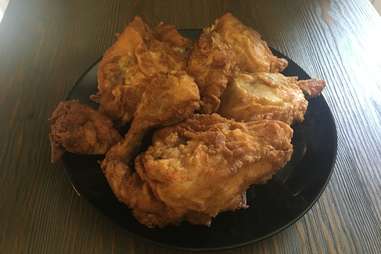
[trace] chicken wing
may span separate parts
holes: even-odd
[[[110,147],[120,141],[121,137],[117,130],[113,129],[112,121],[105,116],[91,108],[81,104],[77,101],[66,101],[64,102],[60,102],[50,118],[51,130],[49,135],[51,144],[51,158],[52,162],[59,160],[65,150],[73,153],[84,154],[105,154]]]
[[[301,123],[304,119],[304,115],[307,109],[308,103],[303,94],[303,90],[309,90],[306,92],[312,95],[310,87],[313,89],[313,94],[318,95],[325,85],[324,81],[318,80],[308,80],[298,81],[296,77],[287,77],[279,73],[265,73],[261,72],[256,74],[240,73],[235,76],[229,86],[225,91],[221,99],[221,104],[218,112],[223,116],[234,119],[238,121],[248,121],[266,119],[280,120],[290,124],[296,121]]]
[[[195,44],[190,56],[188,63],[188,70],[190,74],[194,76],[200,90],[202,111],[204,113],[210,113],[214,112],[219,108],[220,98],[228,82],[232,75],[236,70],[252,72],[262,71],[269,72],[278,72],[284,69],[287,65],[287,61],[273,55],[266,43],[256,31],[244,25],[229,12],[215,21],[213,25],[204,29],[199,39]]]
[[[191,44],[189,40],[181,36],[173,26],[167,24],[161,23],[152,30],[143,21],[140,17],[135,17],[133,21],[125,28],[111,48],[106,51],[100,63],[98,70],[98,94],[92,97],[100,104],[100,110],[108,115],[122,124],[129,122],[133,117],[146,86],[155,75],[173,73],[184,70],[186,66],[186,58]]]
[[[285,165],[290,158],[292,153],[291,139],[293,130],[286,124],[280,121],[266,120],[244,123],[240,123],[226,119],[216,114],[211,115],[196,115],[179,124],[159,130],[154,136],[152,146],[144,153],[138,156],[135,162],[136,172],[132,173],[127,166],[114,160],[104,170],[109,183],[118,199],[131,208],[136,218],[142,223],[150,227],[161,227],[171,224],[176,224],[183,220],[196,224],[209,225],[213,217],[222,211],[234,210],[247,207],[245,193],[250,185],[264,182]]]

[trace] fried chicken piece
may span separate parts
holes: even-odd
[[[154,28],[154,35],[159,41],[167,43],[176,48],[174,49],[178,51],[183,51],[183,53],[189,49],[190,49],[191,45],[191,41],[187,38],[186,38],[181,35],[180,35],[175,26],[161,22]]]
[[[220,101],[220,96],[226,87],[229,79],[233,72],[236,65],[235,58],[231,49],[223,40],[220,34],[211,27],[205,29],[198,40],[195,44],[190,56],[188,63],[188,71],[195,79],[200,91],[201,99],[201,112],[206,113],[211,113],[217,111]]]
[[[118,199],[131,208],[135,216],[141,223],[151,227],[161,227],[171,224],[176,224],[184,220],[194,224],[209,225],[213,217],[222,211],[234,210],[247,207],[245,193],[250,185],[264,182],[285,165],[290,158],[292,153],[291,139],[293,130],[286,124],[280,121],[266,120],[244,123],[240,123],[226,119],[216,114],[210,115],[196,115],[179,124],[159,130],[155,133],[152,146],[145,152],[137,157],[135,164],[136,173],[132,173],[126,165],[112,160],[104,170],[109,183]]]
[[[135,112],[131,126],[124,140],[120,143],[111,148],[107,154],[106,158],[119,158],[128,163],[136,153],[139,147],[144,134],[149,130],[156,127],[165,126],[179,122],[191,116],[195,110],[199,109],[199,92],[196,84],[190,76],[183,72],[176,75],[171,74],[165,75],[158,75],[151,80],[143,94]]]
[[[241,71],[254,72],[281,72],[288,64],[287,60],[274,56],[265,41],[261,39],[261,35],[251,28],[243,24],[230,13],[227,13],[219,18],[215,25],[215,29],[221,36],[226,43],[231,47],[234,52],[238,67]]]
[[[51,144],[51,161],[54,162],[60,159],[65,150],[73,153],[84,154],[105,154],[108,149],[122,139],[120,135],[113,127],[112,121],[102,114],[87,106],[81,104],[77,101],[70,101],[60,102],[50,118],[51,130],[49,135]]]
[[[98,94],[92,98],[100,103],[100,111],[104,112],[122,124],[128,123],[132,118],[136,110],[142,95],[146,88],[145,86],[154,75],[173,73],[184,70],[186,66],[186,58],[188,54],[188,49],[191,44],[189,40],[181,36],[173,26],[167,24],[161,23],[152,30],[149,27],[140,17],[135,17],[131,23],[125,28],[111,48],[106,51],[100,63],[98,70]]]
[[[256,74],[241,73],[236,75],[229,86],[225,91],[221,99],[221,105],[218,112],[223,116],[234,119],[238,121],[248,121],[266,119],[280,120],[290,124],[294,122],[302,122],[304,119],[304,115],[307,109],[308,103],[304,96],[302,89],[314,88],[314,94],[318,94],[324,86],[324,81],[318,80],[308,80],[298,81],[296,77],[287,77],[279,73],[265,73],[261,72]]]
[[[144,210],[146,214],[134,213],[135,217],[142,223],[151,227],[155,225],[164,225],[164,223],[174,217],[180,217],[173,214],[175,212],[156,199],[148,185],[135,173],[132,173],[129,167],[129,163],[137,152],[145,132],[152,128],[176,123],[191,116],[195,110],[199,107],[199,94],[198,89],[192,78],[185,73],[179,74],[175,76],[171,74],[165,75],[160,75],[153,78],[142,96],[141,100],[135,113],[130,129],[127,134],[125,139],[111,148],[106,155],[106,157],[101,166],[104,173],[113,191],[119,200],[124,203],[139,210]]]
[[[113,192],[119,201],[125,204],[132,209],[133,214],[139,222],[149,227],[153,227],[157,225],[164,225],[168,224],[168,221],[172,221],[176,218],[180,218],[182,217],[174,213],[176,212],[168,207],[154,196],[151,189],[148,184],[141,179],[139,175],[132,171],[129,166],[122,162],[117,160],[109,160],[106,167],[102,167],[105,176]]]
[[[236,70],[252,72],[262,71],[271,72],[278,72],[283,70],[287,65],[287,61],[273,55],[266,43],[256,31],[244,25],[229,12],[215,21],[213,25],[204,29],[199,39],[195,44],[190,56],[188,63],[188,72],[194,76],[200,90],[202,103],[201,104],[203,113],[210,113],[214,112],[218,109],[220,101],[220,97],[225,89],[230,78]]]

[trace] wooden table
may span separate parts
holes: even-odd
[[[11,0],[0,27],[0,187],[0,253],[181,253],[153,246],[141,241],[132,239],[85,201],[76,195],[62,169],[49,163],[48,118],[55,105],[64,98],[82,72],[97,59],[114,40],[114,34],[121,30],[134,15],[140,14],[152,24],[162,20],[175,24],[179,28],[202,28],[226,11],[231,11],[246,23],[250,24],[258,30],[270,44],[292,58],[313,76],[325,79],[329,85],[323,92],[334,114],[338,130],[338,152],[336,165],[330,183],[320,199],[310,211],[294,225],[281,233],[265,241],[224,253],[381,253],[381,41],[381,21],[368,0],[301,0],[285,1],[267,0],[245,1],[156,1],[80,0]]]

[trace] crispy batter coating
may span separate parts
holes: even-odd
[[[195,79],[200,91],[201,99],[201,111],[204,113],[210,113],[215,112],[218,108],[220,100],[220,96],[223,92],[234,70],[236,63],[232,50],[223,40],[220,34],[211,27],[205,29],[198,40],[195,44],[188,62],[188,71]]]
[[[241,71],[254,72],[280,72],[288,65],[287,60],[274,56],[265,41],[261,39],[261,35],[251,28],[243,24],[230,13],[227,13],[219,18],[215,25],[215,29],[221,36],[226,43],[231,47],[235,54],[235,56],[238,66]]]
[[[144,135],[149,129],[153,128],[177,123],[191,116],[195,110],[199,109],[199,94],[197,86],[191,77],[185,73],[170,74],[166,75],[159,75],[153,78],[148,85],[139,102],[130,128],[124,140],[111,148],[107,154],[106,158],[120,158],[126,162],[130,161],[137,151]]]
[[[223,118],[216,114],[212,115],[196,115],[179,124],[159,130],[154,136],[152,146],[137,158],[135,164],[136,173],[132,173],[125,164],[112,160],[103,169],[110,185],[121,202],[129,206],[138,220],[149,227],[161,227],[171,224],[176,224],[183,220],[196,224],[209,225],[213,217],[222,211],[234,210],[247,207],[245,193],[249,185],[265,182],[290,159],[292,152],[291,138],[293,130],[286,124],[279,121],[266,120],[246,123],[240,123]],[[124,183],[119,182],[122,178]]]
[[[220,97],[225,89],[229,80],[235,71],[242,71],[255,72],[259,71],[270,72],[278,72],[283,70],[287,65],[287,61],[273,55],[266,43],[256,31],[244,25],[229,12],[215,21],[213,25],[204,29],[199,39],[195,44],[188,62],[188,70],[190,74],[194,76],[200,90],[202,111],[204,113],[211,113],[217,111],[220,101]]]
[[[122,139],[121,138],[120,134],[113,128],[112,121],[102,114],[87,106],[81,104],[77,101],[66,101],[64,102],[60,102],[50,118],[51,128],[50,134],[51,148],[51,158],[52,162],[59,160],[65,150],[73,153],[84,154],[105,154],[110,147]]]
[[[154,227],[158,225],[165,225],[174,218],[180,218],[180,216],[176,215],[174,210],[172,210],[154,196],[151,189],[147,183],[143,181],[136,172],[132,172],[128,165],[118,160],[109,160],[106,167],[102,167],[105,176],[114,194],[115,194],[119,201],[125,204],[132,209],[133,214],[139,222],[149,227]]]
[[[302,90],[300,84],[307,88],[309,84],[315,88],[317,83],[325,82],[323,81],[308,80],[298,81],[296,77],[287,77],[279,73],[265,73],[261,72],[256,74],[241,73],[236,75],[224,93],[221,100],[221,105],[219,109],[220,114],[228,118],[232,118],[239,121],[248,121],[264,119],[270,119],[283,121],[289,124],[296,122],[302,122],[304,119],[304,115],[307,109],[308,102],[305,98]]]
[[[100,110],[121,123],[124,124],[131,121],[147,85],[155,75],[163,74],[174,73],[184,70],[186,66],[186,58],[188,54],[188,50],[191,44],[189,40],[181,36],[173,26],[167,24],[161,23],[152,30],[140,17],[135,17],[131,23],[125,28],[111,48],[106,51],[100,63],[98,70],[98,95],[93,98],[100,103]]]
[[[132,173],[128,165],[130,161],[134,158],[139,148],[145,132],[154,127],[170,125],[178,122],[191,116],[195,110],[199,108],[199,94],[197,86],[191,77],[184,73],[176,75],[159,75],[152,79],[148,89],[144,93],[137,107],[131,127],[123,141],[113,146],[107,153],[101,167],[113,191],[119,200],[132,208],[146,211],[143,213],[133,211],[135,217],[142,223],[150,227],[157,225],[164,225],[172,218],[176,217],[181,218],[180,216],[174,216],[174,211],[155,198],[150,188],[136,173]]]

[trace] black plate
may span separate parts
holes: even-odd
[[[293,139],[294,151],[291,161],[276,175],[268,183],[250,188],[247,193],[247,198],[250,208],[233,212],[226,212],[219,215],[213,220],[211,227],[191,225],[187,223],[183,223],[177,227],[173,226],[162,229],[150,229],[140,224],[136,221],[127,207],[117,201],[102,174],[97,161],[101,160],[102,156],[82,156],[66,153],[63,159],[64,166],[75,189],[92,204],[117,224],[137,236],[161,245],[190,250],[212,250],[232,248],[259,241],[271,236],[293,224],[309,210],[323,191],[332,173],[337,147],[337,136],[334,120],[326,101],[320,96],[310,100],[304,123],[293,125],[294,135]],[[89,99],[89,95],[96,93],[96,79],[97,63],[88,69],[75,85],[67,99],[78,99],[83,103],[95,106]],[[292,76],[298,76],[301,80],[310,78],[304,70],[291,60],[274,50],[274,54],[286,58],[290,63],[283,73]],[[196,39],[201,30],[185,30],[181,32],[186,36]]]

